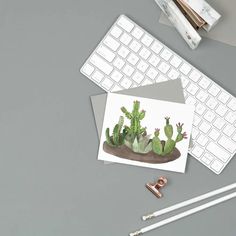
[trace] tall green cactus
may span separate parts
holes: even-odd
[[[134,101],[133,106],[133,108],[132,112],[128,112],[126,108],[124,107],[121,108],[121,110],[130,121],[130,127],[126,126],[125,129],[129,138],[131,138],[134,142],[135,137],[136,137],[145,133],[146,132],[146,128],[142,128],[141,125],[141,121],[145,116],[145,111],[143,110],[142,109],[139,113],[140,106],[140,102],[138,101]]]
[[[122,116],[121,115],[118,122],[115,126],[113,130],[112,136],[110,136],[110,131],[108,127],[106,130],[106,143],[111,146],[115,147],[122,146],[120,145],[124,144],[124,139],[126,134],[126,130],[124,128],[122,133],[121,131],[124,123],[124,117]]]
[[[164,128],[165,136],[166,134],[167,140],[165,141],[161,141],[159,137],[160,130],[158,129],[157,128],[154,134],[154,137],[152,141],[152,146],[153,152],[158,153],[156,154],[164,156],[171,153],[174,149],[176,145],[176,143],[182,141],[182,140],[187,138],[187,136],[186,132],[182,133],[182,130],[183,124],[178,123],[176,126],[177,126],[177,135],[175,140],[172,139],[173,135],[173,127],[169,122],[170,118],[168,117],[166,117],[166,124]]]

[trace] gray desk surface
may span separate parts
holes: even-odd
[[[233,182],[236,178],[236,160],[234,159],[220,176],[215,175],[194,159],[189,157],[186,175],[115,164],[108,166],[96,160],[97,156],[98,139],[91,108],[89,96],[103,91],[79,73],[79,68],[110,26],[121,13],[126,14],[235,95],[236,95],[235,64],[236,48],[225,45],[205,38],[196,51],[191,51],[174,30],[158,23],[159,10],[152,0],[143,1],[139,0],[56,0],[0,0],[0,110],[0,235],[9,236],[93,236],[121,236],[148,223],[141,222],[140,217],[143,213],[153,211]],[[232,200],[216,207],[161,228],[148,234],[167,236],[198,235],[235,236],[235,221],[236,201]],[[159,201],[144,188],[144,184],[163,174],[169,178],[169,185],[163,190],[165,197]]]

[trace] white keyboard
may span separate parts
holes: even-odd
[[[111,92],[173,79],[181,78],[187,105],[188,103],[196,106],[192,133],[193,145],[189,152],[194,157],[214,172],[219,175],[236,152],[236,98],[234,97],[166,46],[124,15],[121,15],[108,32],[81,69],[82,73],[98,85],[108,92]]]

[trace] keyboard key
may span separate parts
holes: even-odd
[[[116,51],[120,45],[120,43],[110,36],[108,35],[104,40],[104,44],[114,51]]]
[[[142,60],[138,63],[137,67],[140,71],[144,73],[147,69],[149,67],[147,63]]]
[[[204,89],[207,89],[210,84],[210,81],[204,77],[203,77],[198,84]]]
[[[223,130],[223,133],[227,135],[227,136],[231,136],[234,132],[235,131],[234,127],[230,125],[226,125]]]
[[[130,51],[125,47],[123,46],[122,45],[118,51],[118,53],[121,57],[126,58]]]
[[[183,92],[185,100],[188,96],[188,93],[184,90]]]
[[[204,117],[207,121],[211,123],[213,121],[216,116],[213,112],[209,111],[207,111],[204,116]]]
[[[196,99],[190,96],[186,99],[185,104],[186,102],[186,104],[195,106],[197,102]]]
[[[160,82],[168,81],[168,78],[165,76],[161,74],[158,76],[157,75],[156,81],[157,83]]]
[[[218,143],[224,148],[228,151],[232,153],[234,153],[236,150],[236,143],[232,141],[224,136],[223,136],[219,139]],[[226,162],[228,160],[227,158]]]
[[[144,75],[137,71],[136,71],[132,78],[137,84],[140,84],[144,78]]]
[[[209,165],[214,159],[214,157],[207,153],[205,153],[201,159],[201,161],[202,161],[207,165]]]
[[[228,109],[224,106],[220,104],[217,108],[216,111],[217,114],[223,117],[226,113]]]
[[[124,66],[125,62],[125,61],[118,57],[114,60],[113,64],[116,68],[120,69]]]
[[[155,68],[157,66],[160,61],[160,58],[153,54],[152,55],[149,59],[149,63],[153,65]]]
[[[204,149],[198,146],[196,146],[192,149],[191,153],[192,151],[192,154],[198,158],[200,158],[204,151]]]
[[[131,32],[132,28],[133,30],[134,24],[129,21],[129,20],[122,16],[122,18],[121,16],[117,23],[118,25],[128,32]]]
[[[167,49],[164,49],[160,55],[164,60],[168,61],[171,57],[173,55],[172,52]]]
[[[132,50],[137,53],[141,47],[141,44],[135,40],[133,40],[129,46],[131,50]]]
[[[141,41],[145,46],[149,47],[151,44],[153,40],[154,39],[147,34],[146,34],[142,37]]]
[[[210,142],[207,146],[207,150],[216,157],[223,161],[224,162],[226,162],[229,158],[230,157],[229,153],[228,153],[223,149],[219,146],[213,142]]]
[[[192,139],[196,139],[199,133],[200,133],[197,129],[193,128],[192,127],[192,131],[191,135]]]
[[[139,58],[133,53],[131,53],[128,58],[127,61],[134,66],[136,65],[136,64],[139,60]]]
[[[188,64],[184,63],[183,64],[180,68],[180,70],[184,75],[188,75],[188,74],[191,70],[191,68]]]
[[[86,75],[90,76],[94,70],[94,67],[88,64],[85,64],[82,69],[82,70]]]
[[[116,85],[110,90],[113,92],[119,91],[124,89],[120,87],[121,86]]]
[[[201,90],[197,95],[197,97],[196,95],[197,99],[203,103],[205,102],[208,97],[208,94],[205,92]]]
[[[189,77],[192,81],[196,82],[200,79],[201,75],[198,71],[194,70],[190,73]]]
[[[202,122],[200,126],[199,125],[199,129],[203,132],[206,133],[210,130],[211,126],[211,125],[205,122]]]
[[[131,88],[135,88],[139,86],[138,85],[134,83],[133,83],[131,87]]]
[[[171,60],[170,63],[170,64],[176,68],[180,67],[179,66],[182,62],[182,60],[178,57],[175,55],[174,55]]]
[[[217,105],[218,103],[215,99],[211,97],[212,98],[209,98],[207,102],[206,103],[206,104],[209,108],[213,110]]]
[[[209,134],[209,137],[213,139],[215,141],[219,138],[220,134],[216,129],[212,129]]]
[[[139,55],[145,60],[149,57],[151,53],[147,48],[144,47],[140,50]]]
[[[221,92],[218,97],[218,100],[222,102],[224,104],[228,101],[230,97],[229,94],[225,93],[226,92]]]
[[[144,32],[140,29],[137,27],[136,26],[132,32],[132,35],[137,39],[139,40],[142,36]]]
[[[118,83],[121,79],[123,76],[119,71],[116,70],[115,69],[111,75],[111,78]]]
[[[90,62],[100,70],[106,74],[107,75],[109,75],[113,69],[114,68],[99,56],[95,54],[91,56],[90,61]]]
[[[132,38],[131,36],[126,33],[122,33],[124,34],[120,37],[120,41],[124,44],[127,45],[131,42]]]
[[[213,123],[214,126],[220,130],[223,128],[226,123],[223,119],[219,118],[217,118]]]
[[[187,90],[190,94],[195,95],[199,88],[198,89],[198,85],[197,87],[196,85],[192,83],[192,84],[189,85],[187,89]]]
[[[225,115],[225,120],[232,124],[236,121],[236,113],[232,112],[228,112],[226,116]]]
[[[158,68],[162,73],[166,74],[170,67],[167,63],[163,62],[161,62],[161,63],[158,67]]]
[[[213,84],[209,89],[208,91],[211,95],[216,96],[217,96],[217,95],[220,91],[219,87]]]
[[[236,143],[236,133],[235,133],[232,138]]]
[[[198,126],[201,121],[201,118],[199,116],[195,115],[194,114],[193,124],[194,126]],[[192,105],[192,104],[191,103],[191,105]]]
[[[223,163],[217,160],[214,160],[211,166],[211,168],[217,172],[220,172],[223,167]]]
[[[148,79],[144,79],[142,82],[142,86],[149,85],[153,83],[153,82]]]
[[[101,84],[106,90],[110,90],[113,84],[114,84],[109,78],[105,78],[102,82]]]
[[[236,99],[232,98],[228,104],[227,105],[231,110],[236,111]]]
[[[151,45],[151,49],[157,54],[159,54],[159,53],[163,47],[161,43],[157,41],[153,41],[155,42]]]
[[[97,50],[97,53],[100,55],[109,62],[112,62],[115,57],[115,55],[111,50],[106,47],[102,45],[100,45]]]
[[[196,113],[199,113],[197,114],[202,115],[206,109],[206,107],[199,103],[199,105],[198,103],[195,109]]]
[[[111,33],[110,31],[111,35],[115,37],[115,38],[119,38],[122,32],[122,31],[119,27],[115,26],[114,26],[111,31]]]
[[[174,69],[171,69],[168,74],[168,77],[173,80],[178,78],[180,74],[179,72]],[[183,86],[184,87],[187,85]]]
[[[126,89],[130,88],[132,84],[132,81],[126,77],[121,81],[120,85]]]
[[[201,134],[197,139],[197,141],[201,146],[205,146],[207,143],[208,142],[208,138],[206,136]]]
[[[181,80],[183,88],[185,88],[189,83],[189,79],[186,77],[182,75],[181,76]]]
[[[92,77],[96,82],[100,83],[104,77],[104,76],[101,72],[97,71],[95,71],[92,76]]]
[[[134,68],[127,64],[126,64],[124,68],[123,69],[124,74],[125,74],[129,77],[133,74],[134,70]]]
[[[150,67],[146,74],[147,76],[153,80],[155,79],[158,74],[158,71],[151,67],[151,69]]]

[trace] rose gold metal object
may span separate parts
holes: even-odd
[[[156,183],[148,183],[146,184],[146,188],[150,190],[156,197],[161,198],[163,196],[161,192],[160,193],[160,189],[164,187],[167,183],[167,178],[165,177],[160,177],[157,181]]]
[[[187,18],[194,28],[198,29],[202,27],[202,26],[206,24],[206,22],[187,4],[185,0],[174,0],[174,1],[179,8],[185,16]]]

